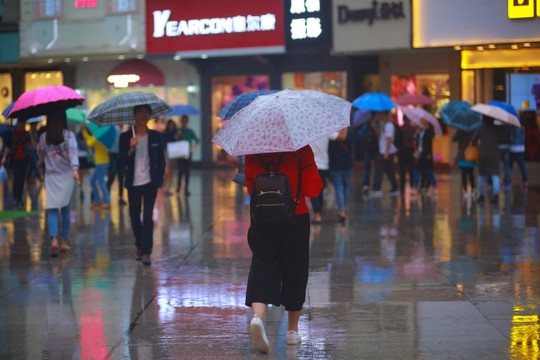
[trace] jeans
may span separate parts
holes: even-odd
[[[480,196],[484,196],[485,194],[485,185],[487,181],[487,176],[483,175],[479,175],[478,178],[478,195]],[[500,190],[500,184],[499,175],[491,175],[492,181],[493,191],[493,195],[498,195],[498,194]]]
[[[47,209],[47,222],[49,230],[49,237],[58,237],[58,219],[59,209]],[[70,235],[70,225],[71,221],[70,210],[70,203],[66,206],[61,208],[60,211],[62,219],[62,238],[69,239]]]
[[[510,156],[510,152],[508,148],[500,148],[499,151],[501,160],[503,164],[504,175],[503,180],[504,184],[506,185],[510,185],[511,183],[511,173]]]
[[[179,192],[181,187],[182,179],[183,176],[184,178],[184,190],[187,194],[188,190],[189,180],[190,175],[191,159],[178,159],[177,164],[178,181],[177,188],[177,192]]]
[[[389,154],[388,159],[384,160],[383,154],[379,154],[376,162],[374,183],[373,190],[376,191],[381,191],[381,186],[383,173],[386,174],[391,184],[391,191],[397,191],[398,187],[394,167],[394,158],[395,154]]]
[[[90,178],[90,183],[92,188],[93,196],[93,203],[101,203],[101,199],[100,194],[98,190],[98,183],[103,195],[103,202],[106,204],[110,204],[110,199],[109,192],[106,185],[105,178],[107,171],[108,167],[108,163],[104,164],[96,165],[92,174]]]
[[[321,190],[320,194],[316,197],[311,197],[310,200],[312,205],[313,211],[319,213],[322,211],[323,201],[323,193],[325,186],[326,188],[328,177],[329,179],[329,171],[327,170],[318,170],[320,176],[323,183],[323,187]]]
[[[353,169],[347,169],[343,170],[330,170],[330,175],[331,181],[334,186],[335,190],[335,194],[337,205],[339,211],[345,211],[346,207],[346,202],[348,194],[348,187],[351,173]]]
[[[372,162],[375,164],[379,154],[378,152],[365,152],[367,151],[363,152],[364,167],[363,176],[363,185],[368,186],[370,185],[371,175]]]
[[[510,167],[510,173],[512,169],[514,162],[517,162],[521,172],[523,182],[528,182],[528,173],[524,163],[524,152],[510,152],[510,159],[509,163]]]
[[[135,244],[137,249],[141,250],[143,254],[151,254],[153,246],[153,212],[155,201],[157,194],[157,187],[151,183],[139,186],[134,186],[128,189],[129,211],[132,229],[135,237]],[[141,223],[141,206],[143,214],[142,221]]]

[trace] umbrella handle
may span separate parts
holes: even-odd
[[[135,133],[134,125],[132,125],[131,129],[132,127],[132,134],[134,138],[136,136]]]

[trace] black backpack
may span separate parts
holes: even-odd
[[[359,137],[359,144],[362,151],[369,152],[379,152],[379,140],[375,131],[371,128],[369,124],[366,124],[364,131]]]
[[[277,165],[274,171],[270,170],[268,163],[266,163],[261,155],[256,155],[266,170],[266,173],[262,173],[256,176],[252,185],[250,204],[251,223],[260,224],[293,223],[295,218],[295,210],[299,200],[301,184],[301,171],[299,166],[298,185],[296,199],[292,200],[292,195],[288,178],[284,173],[279,172],[279,168],[285,154],[281,153]]]
[[[392,123],[394,127],[394,136],[393,143],[397,149],[400,149],[403,145],[403,132],[402,128],[398,125],[394,123]]]

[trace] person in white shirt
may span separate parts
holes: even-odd
[[[382,112],[375,112],[375,116],[379,119],[381,125],[380,125],[378,137],[379,137],[379,156],[376,162],[373,188],[372,195],[381,195],[381,186],[383,173],[386,174],[391,185],[391,190],[389,194],[399,194],[399,190],[394,167],[394,158],[397,153],[397,149],[393,143],[395,132],[395,126],[390,119],[389,111]]]
[[[322,224],[322,218],[321,214],[323,205],[323,193],[329,179],[329,158],[328,149],[330,140],[335,140],[338,136],[338,131],[314,142],[310,146],[314,154],[315,161],[318,169],[319,174],[323,182],[323,188],[317,197],[311,197],[310,199],[314,215],[313,224]]]

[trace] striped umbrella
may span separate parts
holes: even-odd
[[[237,96],[232,100],[218,113],[218,117],[224,120],[228,120],[235,114],[249,104],[259,96],[271,94],[280,91],[278,90],[262,90],[260,91],[254,91],[245,93]]]
[[[152,93],[142,92],[131,92],[119,95],[108,100],[94,108],[91,113],[87,116],[87,120],[100,126],[130,124],[134,123],[133,108],[139,105],[149,105],[151,108],[151,118],[155,118],[161,115],[165,115],[173,110],[169,105]]]

